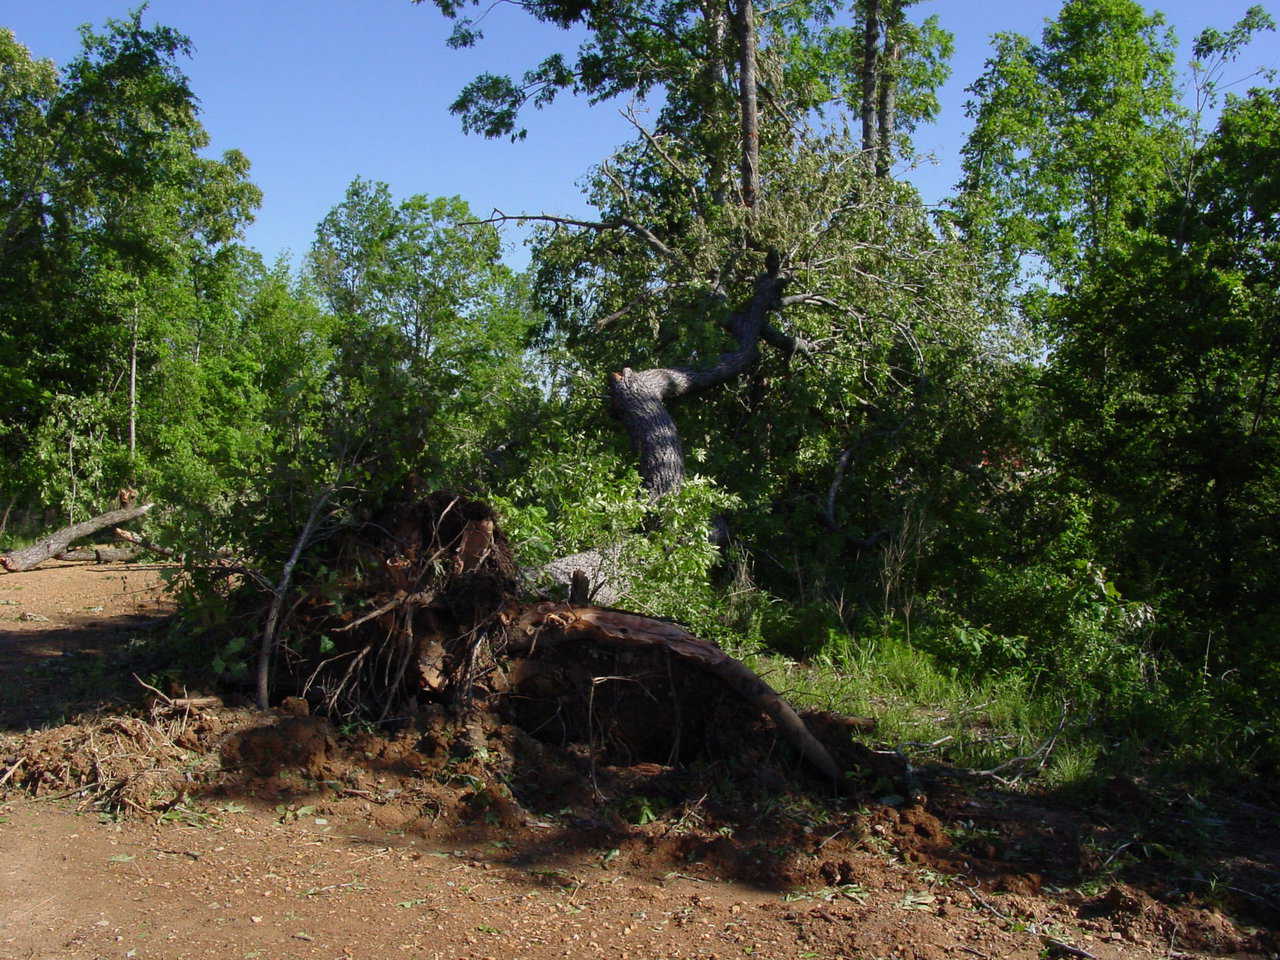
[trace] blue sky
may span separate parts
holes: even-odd
[[[568,99],[528,117],[529,138],[518,144],[464,135],[447,107],[465,82],[482,71],[518,73],[554,49],[572,47],[563,33],[537,25],[512,7],[499,4],[485,21],[486,40],[476,49],[455,52],[444,45],[450,26],[431,4],[412,6],[408,0],[152,0],[146,19],[181,29],[195,41],[195,56],[185,64],[216,151],[241,148],[253,163],[252,179],[265,191],[264,204],[246,239],[269,259],[289,250],[298,255],[310,245],[316,222],[342,197],[346,184],[356,175],[388,182],[396,194],[461,195],[477,211],[584,213],[576,182],[583,172],[629,136],[630,128],[611,106],[590,107]],[[958,153],[966,132],[964,87],[980,74],[994,31],[1011,30],[1038,37],[1045,19],[1056,15],[1059,0],[927,0],[914,9],[935,14],[957,37],[952,79],[944,90],[941,122],[917,132],[917,147],[937,155],[938,163],[913,175],[927,201],[941,200],[958,177]],[[64,62],[78,51],[77,25],[124,15],[129,5],[101,0],[60,0],[38,4],[7,0],[0,19],[34,55]],[[1228,27],[1244,13],[1248,0],[1214,4],[1175,0],[1159,5],[1185,45],[1205,26]],[[1271,33],[1255,43],[1238,67],[1241,73],[1258,66],[1280,67],[1280,38]],[[520,265],[525,257],[514,248],[509,259]]]

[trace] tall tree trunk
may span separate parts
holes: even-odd
[[[651,497],[656,498],[679,489],[684,479],[684,456],[677,428],[665,401],[718,386],[754,365],[758,358],[758,346],[768,313],[778,305],[785,280],[777,251],[770,251],[765,272],[757,276],[749,303],[733,313],[726,325],[738,346],[722,355],[709,367],[700,370],[684,366],[636,371],[626,368],[610,375],[609,388],[612,411],[621,419],[640,457],[640,474]],[[759,202],[759,118],[757,94],[757,38],[753,0],[738,0],[734,15],[738,46],[739,99],[741,131],[741,189],[743,205],[754,212]]]
[[[884,18],[884,43],[879,66],[879,140],[876,153],[876,177],[888,177],[893,167],[893,129],[897,124],[897,66],[902,58],[902,49],[899,32],[902,16],[901,6],[894,3]]]
[[[130,332],[130,359],[128,412],[128,452],[131,469],[136,453],[137,386],[137,357],[139,322],[137,306],[135,307]]]
[[[709,117],[717,110],[729,83],[727,63],[728,50],[727,43],[729,27],[727,14],[723,4],[712,0],[708,0],[704,4],[703,14],[708,26],[709,38],[707,47],[708,55],[704,68],[705,110]],[[718,150],[711,150],[708,180],[713,204],[718,207],[725,204],[731,188],[731,178],[723,153]]]
[[[864,0],[865,17],[864,30],[861,117],[862,123],[862,149],[869,159],[875,156],[878,130],[877,117],[877,101],[880,19],[880,0]]]
[[[876,169],[878,177],[885,178],[891,172],[893,160],[893,137],[896,124],[896,103],[897,67],[901,54],[900,44],[893,28],[897,23],[885,23],[885,37],[878,78],[879,86],[879,138],[876,157]]]
[[[742,154],[741,163],[742,198],[744,206],[753,211],[757,209],[759,196],[759,125],[757,94],[757,41],[753,0],[739,0],[737,15],[737,29],[739,37],[739,69]]]

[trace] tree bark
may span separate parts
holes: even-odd
[[[893,160],[893,137],[896,120],[897,65],[901,55],[900,45],[892,28],[897,24],[886,22],[884,44],[879,71],[879,113],[878,117],[879,133],[876,157],[876,175],[884,179],[891,171]]]
[[[757,209],[759,197],[759,124],[757,94],[757,43],[753,0],[739,0],[736,25],[739,37],[739,95],[741,118],[741,184],[743,205],[753,212]]]
[[[135,306],[131,329],[129,365],[128,428],[128,452],[131,468],[136,455],[137,386],[138,315],[138,310]]]
[[[134,545],[144,551],[171,559],[182,559],[175,551],[146,540],[134,532],[118,528],[112,531],[115,538]]]
[[[153,503],[115,510],[83,522],[66,527],[28,547],[13,552],[0,558],[0,566],[11,573],[26,571],[63,552],[76,540],[90,535],[106,527],[120,525],[145,515],[154,507]]]
[[[727,66],[728,50],[727,39],[729,34],[728,15],[724,5],[716,0],[704,0],[703,14],[709,29],[708,54],[704,70],[705,110],[709,116],[716,110],[728,87],[728,70]],[[724,154],[718,151],[711,151],[708,181],[713,205],[718,207],[725,203],[731,189],[732,181]]]
[[[876,155],[878,129],[877,116],[878,54],[880,23],[880,0],[865,0],[865,11],[863,60],[861,118],[862,122],[862,149],[869,159]]]
[[[127,562],[135,559],[143,552],[135,547],[88,547],[73,549],[57,554],[56,559],[68,561],[90,561],[98,563]]]
[[[641,476],[650,495],[655,499],[680,488],[684,478],[684,458],[677,427],[666,405],[666,401],[702,391],[723,383],[752,367],[760,357],[758,345],[767,314],[777,306],[781,292],[788,278],[781,272],[777,254],[771,251],[766,271],[757,277],[750,303],[730,316],[729,328],[737,343],[736,349],[722,354],[710,367],[700,370],[685,366],[635,371],[628,368],[610,375],[609,389],[612,409],[622,421],[639,455]]]

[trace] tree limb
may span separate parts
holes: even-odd
[[[462,222],[461,226],[473,226],[511,222],[537,221],[598,231],[626,230],[642,240],[661,256],[676,262],[682,262],[682,257],[675,251],[660,240],[651,230],[628,218],[617,218],[607,221],[590,221],[546,214],[529,214],[507,215],[495,209],[493,215],[483,220]]]
[[[675,423],[665,405],[666,401],[710,389],[738,375],[755,364],[759,357],[758,344],[768,313],[776,308],[789,275],[783,273],[776,253],[771,251],[765,272],[756,277],[752,296],[748,304],[730,316],[728,326],[737,343],[736,349],[721,354],[711,366],[700,369],[683,366],[636,371],[626,368],[610,375],[609,388],[612,409],[622,421],[640,455],[640,473],[651,496],[658,497],[678,489],[684,478],[683,454]]]
[[[76,540],[90,535],[108,526],[116,526],[144,516],[153,509],[154,503],[114,510],[77,524],[66,527],[28,547],[13,552],[0,558],[0,566],[11,573],[26,571],[63,552]]]
[[[258,709],[265,710],[269,707],[269,684],[270,664],[277,645],[277,633],[279,616],[291,582],[293,571],[304,549],[310,542],[322,511],[339,488],[334,485],[328,487],[314,500],[307,519],[282,570],[280,579],[273,591],[272,601],[260,644],[257,666],[256,698]]]

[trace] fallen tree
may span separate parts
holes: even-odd
[[[130,562],[142,555],[143,551],[134,546],[106,546],[98,545],[89,547],[77,548],[65,551],[56,555],[56,559],[67,561],[88,561],[98,563]]]
[[[269,687],[272,700],[288,695],[305,696],[313,710],[339,718],[410,724],[419,716],[444,710],[464,729],[477,727],[477,717],[503,717],[536,738],[557,744],[584,743],[591,755],[631,762],[670,762],[704,756],[727,730],[738,736],[752,716],[795,749],[795,755],[828,781],[839,781],[842,769],[781,696],[742,663],[673,622],[586,603],[530,602],[518,594],[519,576],[507,542],[489,505],[444,493],[397,504],[294,557],[288,597],[248,580],[239,587],[254,605],[261,623],[259,661],[273,664]]]
[[[27,571],[50,559],[66,552],[75,541],[88,537],[107,527],[115,527],[144,516],[153,509],[154,504],[142,504],[113,510],[77,524],[72,524],[29,546],[0,557],[0,566],[10,573]]]

